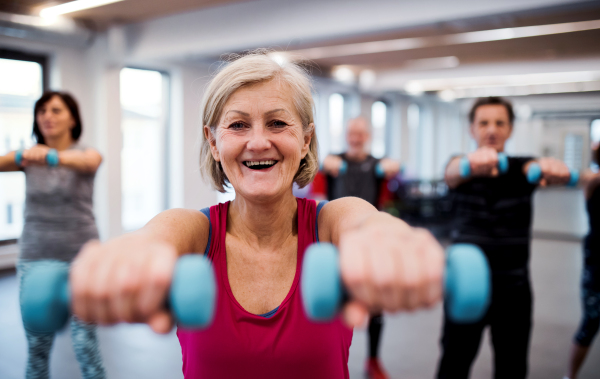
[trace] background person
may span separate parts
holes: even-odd
[[[0,171],[24,171],[26,179],[25,221],[20,242],[20,252],[17,269],[21,284],[23,278],[32,267],[47,260],[56,260],[68,265],[86,241],[99,238],[93,213],[93,191],[95,174],[103,159],[96,150],[82,146],[77,142],[82,132],[82,124],[77,103],[71,95],[63,92],[47,92],[35,103],[33,133],[37,142],[35,146],[22,152],[22,161],[19,166],[15,161],[16,151],[0,157]],[[71,323],[71,333],[74,349],[84,378],[104,378],[105,374],[98,346],[95,326],[84,323],[73,316]],[[40,334],[25,330],[28,344],[27,378],[49,378],[49,357],[55,334]],[[58,156],[58,167],[49,167],[45,157],[56,152]]]
[[[207,213],[193,210],[173,209],[161,213],[140,230],[106,242],[87,244],[78,255],[71,272],[73,312],[86,321],[110,324],[124,321],[148,323],[156,332],[167,333],[173,326],[172,317],[163,307],[177,257],[190,252],[204,252],[215,268],[217,299],[214,321],[208,329],[197,331],[178,330],[183,356],[183,370],[185,378],[275,378],[349,378],[347,363],[352,331],[338,319],[327,324],[308,321],[303,310],[298,284],[304,251],[312,241],[331,242],[339,247],[342,277],[354,301],[345,306],[343,315],[348,325],[360,325],[367,320],[369,309],[392,311],[423,308],[440,300],[444,259],[441,247],[428,232],[412,228],[400,220],[381,212],[363,200],[349,197],[327,203],[295,198],[291,192],[294,181],[301,187],[311,182],[318,168],[317,143],[314,127],[311,87],[307,74],[297,65],[290,63],[281,66],[266,55],[250,54],[231,63],[213,78],[206,91],[203,103],[204,130],[200,162],[205,175],[219,191],[229,184],[236,192],[235,200],[211,207]]]
[[[445,317],[441,342],[442,354],[438,369],[437,378],[468,379],[472,363],[478,352],[483,331],[489,324],[494,352],[495,378],[521,379],[527,377],[527,363],[532,321],[532,297],[529,270],[529,250],[532,215],[532,195],[536,187],[527,181],[526,174],[529,165],[536,161],[541,166],[543,177],[540,185],[557,184],[566,184],[571,176],[567,167],[562,161],[551,158],[509,157],[508,173],[500,174],[498,170],[498,153],[504,152],[506,142],[513,131],[514,113],[511,105],[507,100],[496,97],[476,99],[469,114],[470,131],[477,144],[477,150],[467,155],[471,169],[471,177],[461,178],[459,166],[461,156],[452,158],[446,168],[445,179],[451,191],[456,212],[451,238],[453,243],[470,243],[478,245],[484,252],[489,262],[492,274],[492,293],[490,306],[486,315],[480,322],[468,325],[455,323]]]
[[[581,283],[582,317],[579,327],[574,337],[570,355],[568,379],[576,379],[600,326],[600,173],[589,170],[582,175],[582,179],[589,221],[589,231],[584,241],[583,248],[584,253],[582,282]],[[600,164],[600,148],[597,144],[592,153],[595,163]]]
[[[333,200],[349,196],[358,197],[381,209],[386,201],[391,197],[387,187],[387,179],[396,176],[400,170],[400,164],[388,158],[377,159],[369,154],[368,148],[371,137],[369,122],[363,117],[353,118],[348,122],[346,138],[348,148],[346,152],[336,155],[328,155],[323,162],[323,175],[317,177],[313,183],[312,194],[318,197]],[[383,315],[379,313],[371,316],[368,327],[369,357],[366,364],[366,371],[368,376],[373,379],[384,379],[388,377],[379,359],[379,351],[380,341],[383,325]],[[385,177],[377,177],[376,168],[379,163],[385,172]],[[346,165],[346,172],[340,175],[340,169],[344,161]]]

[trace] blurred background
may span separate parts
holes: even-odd
[[[139,228],[160,211],[175,207],[201,209],[234,196],[216,192],[200,179],[198,167],[198,138],[201,100],[205,85],[230,55],[257,48],[271,48],[274,60],[283,61],[305,58],[313,79],[320,157],[344,151],[346,121],[361,114],[372,121],[371,153],[377,158],[385,156],[400,161],[404,167],[403,173],[387,185],[393,196],[385,210],[414,224],[428,227],[443,241],[452,215],[442,174],[449,157],[475,149],[468,132],[467,112],[476,96],[505,96],[514,103],[517,119],[506,151],[511,155],[548,156],[564,160],[573,170],[591,167],[590,144],[600,142],[600,1],[565,0],[419,0],[300,0],[123,0],[84,9],[69,6],[52,8],[68,1],[8,0],[0,1],[0,155],[32,144],[33,104],[45,89],[69,91],[79,100],[84,126],[82,142],[99,150],[105,158],[96,179],[95,211],[102,240]],[[588,230],[582,192],[571,188],[540,189],[535,196],[531,270],[536,299],[530,378],[561,378],[566,368],[568,348],[580,316],[578,287],[581,265],[581,239]],[[20,321],[14,266],[18,252],[17,242],[23,226],[24,176],[21,172],[0,174],[0,270],[0,378],[22,378],[26,356],[26,345]],[[100,329],[101,347],[110,377],[181,377],[181,355],[175,335],[156,336],[139,324]],[[439,307],[431,311],[388,317],[381,355],[393,378],[432,378],[437,360],[441,311]],[[63,378],[80,377],[67,332],[63,332],[54,344],[52,375]],[[354,338],[350,363],[352,378],[361,378],[366,345],[364,333],[358,330]],[[472,378],[491,378],[492,361],[487,342],[483,344]],[[596,342],[580,377],[600,378],[600,348]]]

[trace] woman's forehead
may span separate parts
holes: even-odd
[[[268,82],[265,82],[243,87],[234,92],[227,101],[223,109],[223,116],[234,114],[241,115],[248,115],[256,113],[261,114],[282,114],[295,115],[296,111],[294,104],[293,91],[286,85],[277,84],[278,81],[272,80]]]

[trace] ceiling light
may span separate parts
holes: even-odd
[[[360,87],[364,89],[368,89],[372,87],[375,83],[376,79],[376,75],[374,71],[369,69],[366,69],[361,71],[359,77],[359,83]]]
[[[449,89],[446,89],[439,92],[438,95],[443,101],[450,102],[454,101],[456,98],[456,94],[453,90]]]
[[[344,83],[349,84],[353,84],[355,81],[355,74],[353,70],[347,66],[335,66],[332,72],[332,76],[337,80]]]
[[[412,95],[417,96],[423,94],[424,90],[423,85],[418,81],[410,81],[406,84],[405,88],[406,92]]]
[[[117,2],[124,1],[122,0],[78,0],[42,9],[40,12],[40,16],[46,18],[50,18],[69,13],[80,11],[86,9],[92,8]]]

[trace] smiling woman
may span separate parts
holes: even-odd
[[[358,198],[344,198],[327,203],[293,197],[293,182],[302,187],[311,182],[318,168],[317,150],[310,79],[300,67],[292,63],[280,65],[263,53],[252,53],[231,63],[218,73],[207,88],[203,105],[203,138],[200,161],[203,173],[219,191],[230,185],[236,193],[235,199],[200,211],[175,209],[162,212],[140,230],[104,243],[89,244],[81,250],[70,275],[73,312],[83,320],[105,324],[121,322],[145,322],[159,333],[167,333],[174,324],[173,317],[164,306],[178,257],[193,252],[203,252],[214,268],[216,295],[212,325],[202,330],[177,329],[183,356],[183,371],[186,378],[214,377],[223,378],[349,378],[348,359],[353,327],[365,323],[369,310],[398,311],[426,307],[440,301],[442,289],[443,253],[440,246],[428,232],[414,229]],[[304,310],[299,282],[306,249],[314,242],[327,242],[338,246],[341,277],[352,299],[340,311],[341,316],[330,322],[316,323],[308,319]]]
[[[248,92],[258,91],[269,100],[261,103],[264,114],[260,116],[271,125],[266,131],[272,133],[295,133],[294,125],[301,126],[302,133],[308,138],[308,151],[303,153],[294,177],[295,182],[302,188],[312,181],[318,170],[318,143],[314,130],[312,89],[308,75],[299,66],[293,65],[281,66],[266,55],[256,54],[231,63],[214,78],[209,87],[203,103],[203,123],[205,127],[201,149],[200,159],[202,171],[205,177],[210,179],[214,187],[221,192],[225,192],[224,187],[230,181],[219,157],[214,155],[215,147],[215,133],[219,125],[224,136],[239,136],[249,133],[248,122],[250,114],[235,107],[251,106],[251,104],[243,104]],[[274,157],[259,157],[263,162],[269,158],[279,163]],[[254,167],[254,162],[245,165]],[[255,132],[254,137],[261,138]],[[226,117],[221,120],[222,114]]]

